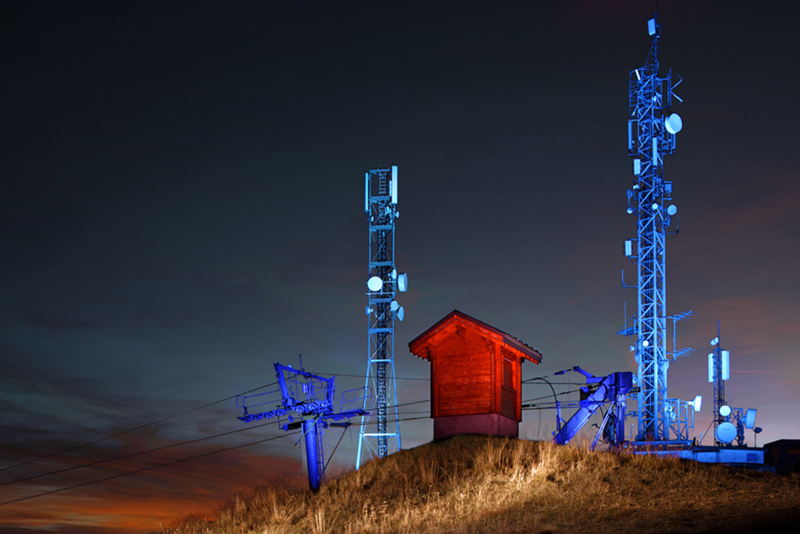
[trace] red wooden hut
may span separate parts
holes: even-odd
[[[521,364],[525,360],[540,364],[542,356],[540,352],[510,335],[459,311],[456,309],[409,343],[410,352],[431,362],[431,416],[434,420],[434,440],[460,434],[482,434],[518,437],[519,423],[522,419],[521,408]]]

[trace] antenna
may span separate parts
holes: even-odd
[[[713,383],[713,397],[714,401],[713,414],[714,434],[717,445],[728,444],[733,440],[724,441],[718,432],[720,425],[725,423],[729,423],[731,411],[730,407],[726,404],[725,395],[725,381],[729,379],[730,372],[729,357],[729,351],[722,349],[720,338],[720,322],[718,319],[716,337],[709,342],[714,348],[713,352],[708,355],[709,382]],[[724,430],[722,436],[726,438],[728,434]]]
[[[667,352],[667,318],[673,319],[673,334],[678,320],[691,316],[692,311],[669,317],[666,312],[666,290],[665,237],[673,216],[677,215],[677,208],[672,203],[672,183],[663,179],[664,156],[674,153],[676,146],[676,135],[683,127],[682,119],[671,111],[674,97],[680,101],[673,91],[677,84],[673,84],[671,71],[664,77],[659,77],[658,41],[661,31],[656,15],[647,22],[648,33],[652,40],[649,56],[644,66],[629,72],[629,89],[628,153],[633,159],[634,186],[627,191],[627,213],[637,216],[637,237],[625,243],[625,255],[636,265],[638,310],[632,327],[621,330],[619,334],[636,335],[637,340],[633,348],[638,366],[638,428],[637,441],[663,441],[688,439],[688,428],[671,424],[676,408],[684,409],[684,403],[667,397],[667,384],[668,354],[673,358],[687,354],[691,349],[676,349],[674,334],[672,353]]]
[[[395,299],[397,292],[404,292],[407,288],[407,274],[397,272],[395,265],[395,221],[399,214],[397,210],[398,192],[398,166],[392,165],[368,171],[365,180],[365,211],[369,223],[368,292],[368,304],[365,309],[368,320],[368,357],[365,390],[375,390],[375,396],[364,397],[356,466],[356,470],[362,465],[362,458],[368,459],[374,456],[381,458],[401,448],[394,355],[394,318],[403,321],[405,310]],[[389,421],[389,410],[393,406],[395,420]]]

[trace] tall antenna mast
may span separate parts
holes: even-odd
[[[356,465],[356,470],[362,465],[362,456],[366,461],[374,456],[381,458],[401,449],[401,442],[394,358],[394,319],[403,320],[404,308],[395,301],[396,293],[407,291],[407,274],[397,274],[395,266],[395,219],[400,216],[397,210],[398,188],[398,170],[396,165],[368,171],[365,175],[365,201],[364,208],[369,222],[369,272],[366,314],[368,318],[368,360],[365,387],[365,391],[375,390],[375,396],[365,394],[363,408],[368,413],[362,416]],[[394,416],[392,421],[388,415],[391,410]]]
[[[673,91],[681,80],[673,85],[670,71],[666,77],[659,77],[658,41],[661,31],[656,16],[647,23],[652,42],[646,65],[630,72],[629,89],[628,151],[633,160],[634,185],[628,192],[628,213],[637,215],[637,238],[625,242],[625,255],[637,264],[638,311],[632,327],[623,331],[627,335],[637,334],[637,341],[633,348],[638,368],[638,428],[637,441],[670,441],[671,404],[667,398],[667,370],[669,366],[667,347],[666,284],[665,261],[665,236],[678,209],[669,203],[672,199],[672,182],[663,179],[663,157],[674,152],[676,145],[675,135],[682,127],[681,117],[669,111],[674,99],[681,100]]]
[[[724,443],[720,440],[717,432],[719,425],[729,421],[731,410],[727,405],[725,398],[725,391],[724,382],[728,380],[730,376],[730,355],[729,351],[722,349],[720,338],[720,323],[718,319],[717,324],[717,336],[709,343],[715,347],[714,351],[708,355],[708,376],[709,382],[713,383],[713,395],[714,399],[713,414],[714,437],[716,446],[720,446]]]

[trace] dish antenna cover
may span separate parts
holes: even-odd
[[[667,211],[670,216],[674,216],[677,212],[677,207],[674,205],[670,205]]]
[[[702,397],[701,395],[697,395],[692,403],[695,412],[699,412],[701,411],[702,401]]]
[[[399,307],[399,305],[397,301],[393,300],[390,305],[391,310],[393,311],[397,311]]]
[[[755,425],[756,416],[757,410],[755,409],[748,409],[745,415],[745,419],[744,424],[746,429],[754,429]]]
[[[682,119],[678,114],[674,113],[665,118],[665,126],[668,132],[673,135],[678,133],[682,128]]]
[[[404,317],[404,309],[401,305],[397,311],[397,316],[400,321],[402,321]]]
[[[376,292],[381,290],[383,283],[382,279],[377,276],[373,276],[368,280],[367,284],[370,291]]]
[[[724,405],[720,408],[719,412],[721,416],[726,417],[730,415],[731,411],[731,410],[730,406]]]
[[[403,274],[398,274],[397,278],[397,282],[398,290],[401,292],[406,292],[408,287],[407,274],[405,273],[401,273]]]
[[[715,431],[715,435],[718,440],[723,443],[729,444],[736,438],[737,434],[737,430],[735,425],[729,422],[724,422],[719,425]]]

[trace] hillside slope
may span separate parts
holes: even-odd
[[[294,492],[279,486],[260,487],[251,494],[234,498],[210,519],[185,517],[168,530],[171,534],[286,533],[484,533],[488,534],[610,532],[696,533],[703,532],[792,532],[800,520],[800,478],[796,475],[782,476],[670,459],[594,452],[536,442],[477,436],[461,436],[399,452],[328,482],[317,493]]]

